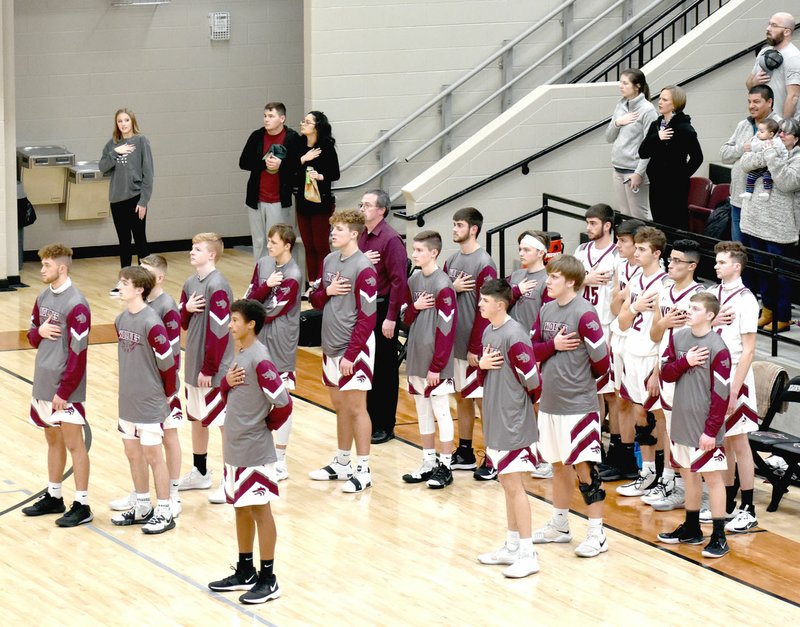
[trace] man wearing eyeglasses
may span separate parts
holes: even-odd
[[[792,35],[796,25],[794,17],[790,13],[780,12],[771,17],[766,32],[766,40],[769,45],[760,51],[752,73],[748,76],[746,83],[748,90],[757,85],[769,85],[774,93],[774,110],[784,118],[794,117],[797,112],[797,104],[800,97],[800,51],[792,42]],[[768,52],[772,50],[777,51],[779,55]]]
[[[391,199],[385,190],[375,189],[364,193],[358,207],[365,217],[365,227],[358,239],[358,247],[372,262],[378,276],[377,320],[374,331],[375,341],[375,357],[372,389],[367,392],[367,409],[372,422],[372,445],[390,441],[394,436],[399,383],[396,321],[407,290],[407,260],[406,249],[400,236],[385,220]]]

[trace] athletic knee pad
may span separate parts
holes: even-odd
[[[591,482],[587,484],[579,481],[579,488],[586,505],[590,505],[596,502],[604,501],[606,494],[603,488],[599,473],[594,462],[589,462]]]
[[[421,435],[427,435],[435,433],[435,426],[433,412],[431,404],[431,399],[420,395],[414,395],[418,417],[419,431]]]
[[[657,444],[658,440],[653,434],[656,426],[656,422],[655,415],[651,412],[647,412],[646,419],[648,424],[644,425],[635,425],[635,441],[641,446],[653,446]]]
[[[454,438],[454,422],[451,414],[448,395],[430,397],[431,404],[433,412],[439,427],[439,438],[441,442],[451,442]]]

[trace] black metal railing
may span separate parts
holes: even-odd
[[[564,139],[552,144],[537,152],[447,197],[409,216],[404,209],[397,211],[393,214],[408,221],[416,221],[419,227],[424,226],[426,215],[519,169],[524,176],[530,172],[530,164],[579,139],[607,125],[612,117],[608,116],[600,120]],[[681,87],[691,83],[757,50],[762,46],[764,42],[758,42],[698,72],[677,84]]]
[[[487,230],[486,235],[486,251],[492,255],[494,251],[493,239],[497,235],[498,245],[496,258],[499,276],[507,276],[506,267],[506,231],[510,228],[541,216],[541,230],[549,231],[549,216],[561,216],[583,223],[585,219],[584,213],[567,210],[557,205],[564,205],[584,210],[588,208],[587,204],[551,194],[543,193],[541,207]],[[773,287],[777,289],[778,277],[784,277],[792,283],[791,294],[800,294],[800,261],[753,249],[747,247],[748,259],[746,275],[764,277],[773,282]],[[701,262],[696,273],[696,277],[717,282],[713,269],[715,258],[714,247],[719,240],[700,234],[644,220],[648,224],[658,228],[664,232],[668,241],[673,242],[679,239],[692,239],[701,244]],[[777,332],[777,318],[769,330],[759,329],[759,334],[771,337],[771,355],[777,356],[779,343],[800,347],[800,340]],[[615,212],[615,225],[630,217]]]
[[[588,82],[605,82],[619,80],[621,71],[628,68],[640,68],[678,40],[695,26],[726,4],[730,0],[696,0],[686,7],[682,0],[632,34],[621,43],[595,61],[571,79],[569,83]]]

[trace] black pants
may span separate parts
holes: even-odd
[[[375,357],[372,388],[367,394],[367,409],[371,419],[373,433],[380,431],[392,432],[395,426],[399,383],[399,366],[397,348],[398,327],[396,324],[394,336],[389,340],[382,334],[382,324],[386,317],[388,308],[388,297],[380,299],[377,305],[377,319],[374,332],[375,336]]]
[[[123,201],[110,203],[111,211],[120,246],[120,259],[121,267],[131,266],[134,248],[131,244],[132,236],[135,243],[135,251],[140,261],[148,255],[148,246],[146,236],[146,217],[140,220],[135,208],[141,196],[137,196]]]

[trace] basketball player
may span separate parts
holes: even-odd
[[[694,279],[694,273],[700,260],[700,244],[693,240],[685,239],[674,242],[668,261],[668,275],[672,283],[662,295],[658,306],[655,310],[650,335],[652,340],[659,343],[658,354],[662,359],[669,345],[670,338],[678,330],[687,326],[691,298],[705,288]],[[642,501],[649,504],[658,511],[667,511],[684,506],[684,493],[683,478],[675,476],[675,472],[671,464],[665,463],[661,476],[655,486],[641,497]],[[675,385],[660,378],[660,403],[665,417],[666,437],[659,442],[659,446],[664,445],[664,459],[669,460],[670,424]]]
[[[507,534],[505,543],[498,551],[477,556],[482,564],[508,564],[502,575],[511,578],[522,578],[539,571],[538,558],[533,546],[530,504],[523,483],[523,477],[532,471],[535,455],[531,449],[538,438],[533,406],[540,390],[541,381],[530,339],[530,331],[509,316],[507,310],[511,301],[511,285],[504,279],[485,281],[481,289],[480,314],[490,322],[483,334],[479,376],[484,389],[483,428],[487,455],[498,472],[498,479],[504,491],[507,519]]]
[[[455,347],[455,369],[456,403],[459,428],[459,444],[453,459],[452,470],[469,470],[477,468],[472,442],[472,436],[476,415],[476,405],[480,405],[482,391],[477,381],[477,367],[480,354],[481,335],[489,323],[479,315],[478,304],[480,289],[485,281],[497,277],[496,267],[491,257],[479,244],[477,239],[483,224],[483,216],[476,208],[459,209],[453,216],[453,241],[459,244],[460,250],[449,257],[444,265],[444,272],[450,277],[457,295],[457,319]],[[496,478],[496,472],[484,459],[484,465],[472,474],[477,480],[490,480]]]
[[[660,258],[666,247],[666,238],[663,232],[653,227],[644,227],[638,230],[634,238],[635,244],[634,260],[643,270],[627,287],[628,293],[618,317],[619,328],[628,332],[625,338],[623,380],[620,392],[633,403],[635,422],[636,440],[640,445],[643,462],[641,471],[635,479],[616,488],[617,493],[622,496],[641,496],[657,484],[656,459],[656,446],[661,436],[662,442],[666,437],[663,414],[660,410],[658,377],[659,373],[658,345],[650,336],[654,313],[661,297],[668,287],[669,278],[661,268]]]
[[[291,226],[286,224],[275,224],[269,229],[267,244],[268,256],[262,257],[256,264],[245,298],[253,299],[264,304],[267,314],[258,338],[267,348],[272,361],[280,373],[286,389],[290,392],[295,389],[296,377],[296,355],[299,338],[299,329],[302,271],[292,256],[296,235]],[[275,445],[277,457],[276,465],[277,481],[283,481],[289,476],[286,458],[286,451],[291,430],[292,414],[275,433]]]
[[[170,506],[169,474],[162,450],[163,424],[170,414],[169,399],[176,393],[177,369],[167,331],[157,313],[145,302],[155,283],[155,276],[143,267],[128,266],[119,272],[118,295],[127,308],[115,320],[118,342],[119,376],[119,428],[132,472],[137,502],[128,510],[112,517],[112,524],[119,526],[141,524],[144,534],[161,534],[176,527]],[[135,472],[143,461],[151,469],[157,496],[157,507],[152,509],[147,474]]]
[[[242,299],[231,304],[230,330],[236,345],[235,361],[221,382],[221,390],[226,399],[226,426],[223,436],[225,453],[224,483],[227,502],[234,506],[239,557],[234,575],[207,584],[212,591],[247,590],[238,600],[244,604],[259,604],[280,597],[280,589],[273,573],[276,531],[270,503],[278,498],[275,451],[272,433],[287,420],[292,408],[292,401],[279,373],[269,358],[268,350],[257,338],[267,314],[260,302]],[[253,551],[256,533],[258,538],[261,569],[257,574],[254,566]]]
[[[658,534],[658,540],[667,543],[701,544],[704,540],[700,526],[699,513],[702,494],[701,474],[708,487],[714,526],[711,539],[701,553],[706,557],[719,558],[728,553],[729,548],[725,538],[725,494],[722,474],[728,469],[723,444],[725,413],[729,402],[731,361],[729,350],[720,336],[712,331],[711,322],[719,311],[719,301],[709,292],[695,292],[691,297],[686,321],[688,329],[676,329],[669,339],[662,372],[665,383],[676,383],[670,431],[672,460],[678,464],[685,483],[686,497],[686,511],[685,522],[672,532]]]
[[[180,299],[181,327],[187,331],[185,344],[186,360],[184,379],[187,415],[192,424],[193,469],[181,478],[179,490],[208,489],[212,484],[212,471],[206,466],[210,427],[216,426],[223,430],[225,418],[225,403],[219,387],[232,360],[233,347],[229,339],[230,304],[233,300],[230,286],[227,280],[215,267],[223,253],[224,247],[222,237],[215,233],[200,233],[193,238],[189,261],[197,273],[188,278],[184,284]],[[224,489],[221,480],[219,486],[208,498],[210,503],[220,504],[225,502]]]
[[[371,422],[366,407],[366,392],[371,387],[374,357],[374,336],[377,290],[377,274],[369,258],[358,249],[358,238],[365,225],[364,215],[359,210],[337,210],[331,217],[331,242],[335,251],[326,256],[323,266],[323,274],[309,300],[316,309],[323,309],[322,332],[323,366],[323,381],[328,388],[332,404],[337,416],[338,451],[330,464],[308,474],[312,480],[343,480],[342,492],[361,493],[372,485],[369,464],[371,436]],[[358,460],[354,474],[350,460],[351,449],[354,439]]]
[[[616,245],[620,260],[614,278],[610,308],[614,318],[610,326],[609,350],[611,358],[611,369],[617,408],[617,431],[610,424],[610,442],[605,464],[599,466],[602,481],[630,480],[638,477],[638,468],[634,448],[634,420],[632,403],[624,396],[620,394],[624,361],[624,341],[627,333],[620,330],[617,316],[628,293],[625,288],[641,271],[641,266],[636,265],[634,261],[635,246],[634,237],[639,228],[645,226],[644,222],[634,219],[622,221],[616,230],[617,241]]]
[[[600,425],[596,391],[603,388],[609,375],[609,355],[601,323],[593,305],[578,295],[586,272],[583,265],[575,256],[564,255],[548,262],[547,291],[553,300],[543,306],[540,314],[538,339],[534,344],[535,355],[541,365],[542,387],[538,417],[539,439],[539,454],[553,465],[553,516],[543,527],[533,533],[533,543],[566,543],[572,540],[567,516],[577,474],[580,492],[588,508],[589,528],[587,537],[574,551],[580,557],[594,557],[608,550],[608,543],[603,528],[603,503],[605,495],[596,465],[601,460]]]
[[[542,231],[525,231],[518,236],[519,254],[522,268],[516,270],[507,278],[512,288],[512,300],[509,315],[530,331],[532,341],[536,341],[533,334],[542,304],[549,301],[546,290],[547,272],[543,261],[550,246],[550,237]],[[532,478],[547,479],[553,476],[552,464],[540,461],[531,473]]]
[[[411,483],[426,482],[429,488],[440,489],[454,482],[451,468],[454,428],[448,395],[455,393],[453,377],[453,351],[456,323],[456,295],[450,280],[438,267],[437,260],[442,244],[441,236],[436,231],[422,231],[414,237],[412,260],[419,269],[409,279],[402,320],[409,328],[408,334],[406,367],[409,392],[415,401],[422,444],[423,459],[420,468],[402,476],[404,482]],[[439,426],[440,454],[436,460],[434,416]]]
[[[38,251],[41,262],[40,276],[47,287],[36,298],[31,317],[31,325],[27,335],[29,342],[37,351],[35,363],[30,419],[34,425],[43,428],[47,446],[48,486],[46,491],[36,503],[22,509],[23,514],[30,516],[64,513],[66,509],[62,494],[62,479],[66,465],[67,450],[71,456],[76,489],[73,503],[69,511],[54,522],[60,527],[73,527],[93,521],[93,516],[88,500],[88,486],[90,463],[83,437],[83,426],[86,422],[85,415],[87,349],[91,318],[88,302],[81,292],[74,286],[69,276],[73,253],[72,249],[62,244],[51,244]]]
[[[719,299],[721,311],[714,321],[715,331],[719,333],[730,350],[732,362],[732,375],[730,397],[725,420],[725,448],[729,467],[725,475],[727,532],[744,533],[758,525],[753,500],[754,474],[754,464],[747,434],[758,429],[758,418],[755,399],[755,383],[751,365],[754,357],[757,328],[758,303],[755,297],[742,283],[741,276],[747,262],[746,250],[740,242],[719,242],[715,247],[716,258],[715,271],[721,283],[708,289]],[[735,481],[737,474],[741,488],[741,507],[737,509],[735,499],[738,490]],[[700,522],[710,522],[711,518],[705,511]]]
[[[179,391],[180,385],[178,375],[180,368],[180,315],[178,307],[173,298],[162,289],[168,267],[167,260],[160,254],[151,254],[141,260],[141,266],[150,272],[155,277],[155,284],[146,299],[147,304],[156,312],[165,328],[170,343],[175,364],[176,379],[175,392],[169,399],[169,414],[163,422],[163,442],[169,476],[170,507],[173,518],[177,518],[183,510],[178,490],[180,481],[181,450],[178,430],[183,421],[183,415]],[[142,453],[128,457],[133,478],[139,476],[139,485],[149,485],[147,464]],[[113,511],[128,511],[137,503],[137,494],[134,490],[128,496],[112,501],[109,505]],[[138,440],[130,440],[126,446],[138,446]]]
[[[583,284],[583,297],[594,306],[602,325],[606,343],[610,342],[610,327],[615,317],[610,308],[614,283],[613,279],[620,261],[619,253],[613,239],[614,211],[608,204],[594,204],[585,212],[586,230],[589,242],[579,245],[574,254],[583,264],[586,272]],[[618,417],[613,378],[609,377],[607,384],[598,391],[599,396],[598,401],[602,417],[607,406],[610,432],[619,433]]]

